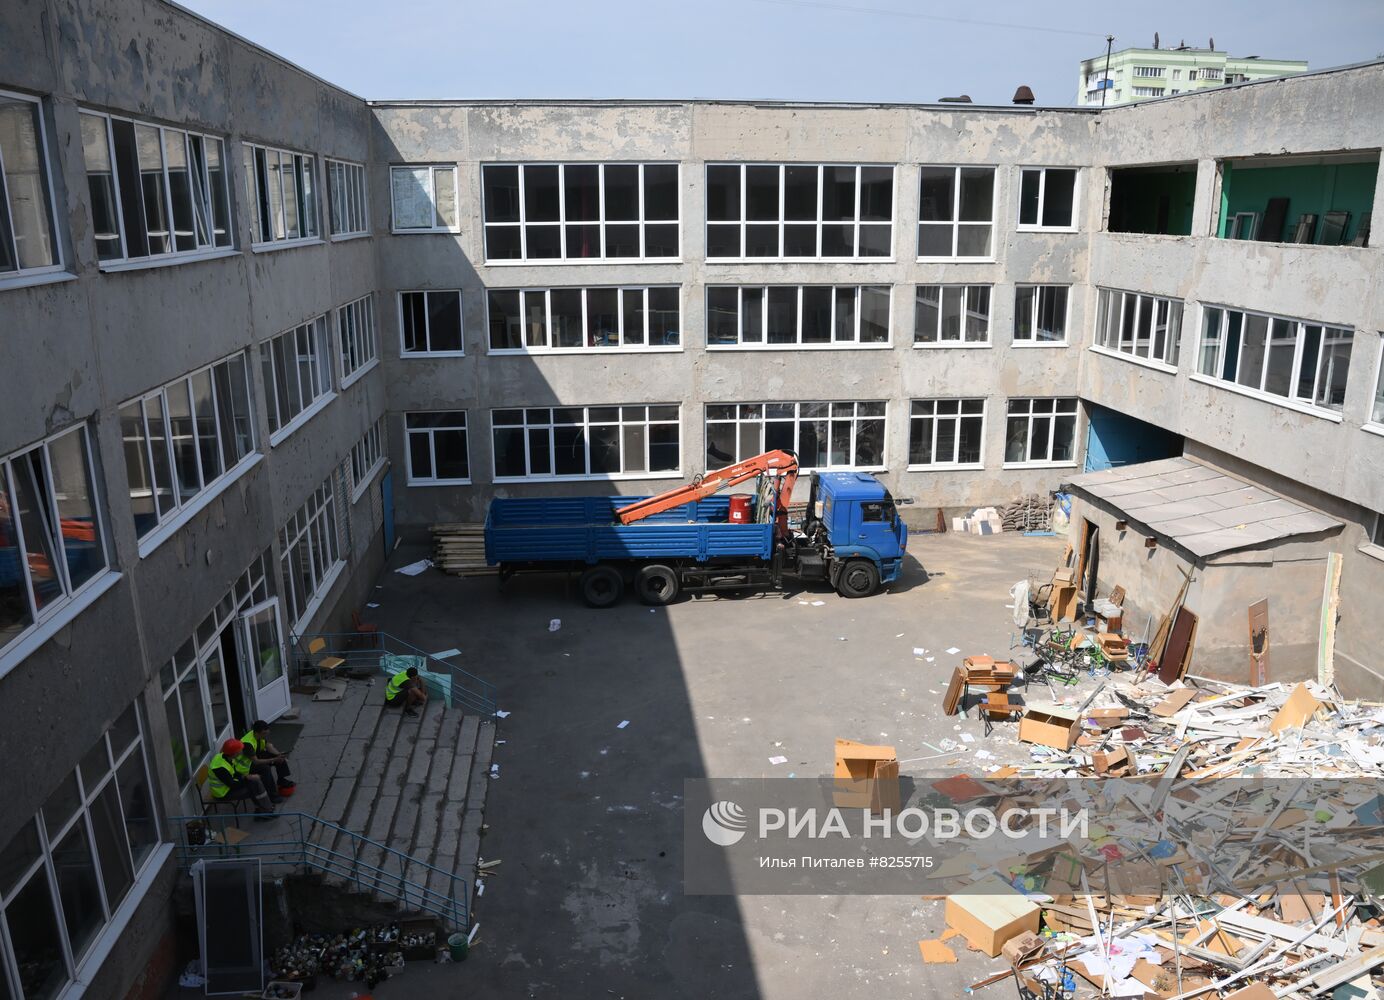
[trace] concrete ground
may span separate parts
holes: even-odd
[[[500,720],[481,856],[502,861],[474,906],[478,944],[464,966],[410,964],[404,976],[375,988],[375,996],[572,997],[871,998],[961,995],[964,986],[1000,968],[954,939],[955,965],[923,965],[916,942],[944,931],[943,902],[914,896],[688,896],[682,891],[682,791],[685,778],[829,775],[836,737],[895,745],[900,761],[933,754],[924,744],[968,732],[1003,761],[1022,753],[1009,732],[986,738],[975,719],[944,718],[939,703],[951,671],[965,654],[1007,654],[1013,629],[1007,589],[1029,572],[1049,575],[1061,556],[1064,538],[914,536],[904,577],[885,594],[849,602],[828,591],[738,599],[687,599],[655,612],[631,600],[605,612],[586,609],[561,577],[520,577],[499,590],[494,579],[384,573],[370,617],[424,649],[461,648],[460,664],[495,683],[508,718]],[[979,770],[963,755],[902,768],[904,773]],[[350,997],[359,984],[322,984],[317,995]],[[390,559],[390,570],[427,554],[405,545]],[[923,646],[933,662],[912,655]]]

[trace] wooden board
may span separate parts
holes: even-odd
[[[1268,684],[1269,650],[1268,617],[1269,603],[1266,598],[1249,606],[1248,611],[1249,645],[1249,685],[1257,687]]]
[[[966,677],[963,667],[955,668],[944,697],[943,706],[944,715],[949,716],[955,715],[964,696],[966,685]]]
[[[1158,665],[1158,676],[1163,683],[1169,684],[1180,678],[1190,657],[1198,616],[1184,607],[1180,607],[1174,621],[1161,659]]]

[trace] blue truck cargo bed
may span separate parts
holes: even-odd
[[[770,559],[773,551],[773,524],[728,522],[730,496],[708,497],[649,517],[629,526],[619,525],[615,511],[642,498],[630,496],[529,498],[497,498],[491,502],[484,529],[486,558],[489,565],[555,562],[592,564],[609,560],[659,561],[676,559],[702,561],[724,557]]]

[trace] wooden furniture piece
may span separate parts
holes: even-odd
[[[324,682],[327,675],[332,673],[338,668],[346,664],[346,660],[338,656],[323,655],[326,645],[325,639],[318,637],[309,641],[308,652],[312,665],[318,670],[319,683]]]
[[[1016,703],[1010,701],[1008,693],[1004,691],[988,692],[985,699],[979,707],[986,737],[991,734],[995,722],[1011,722],[1021,711],[1021,706]]]
[[[351,615],[353,630],[357,643],[364,639],[370,640],[367,648],[376,648],[379,644],[379,625],[372,623],[368,623],[363,620],[359,611],[353,608]]]
[[[870,745],[837,738],[835,742],[835,788],[833,797],[834,805],[839,808],[869,808],[874,814],[887,810],[897,813],[900,808],[899,769],[895,747],[885,745]]]

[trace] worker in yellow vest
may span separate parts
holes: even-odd
[[[286,756],[269,742],[269,723],[263,720],[255,720],[251,728],[240,738],[251,761],[251,771],[259,776],[273,799],[273,789],[281,798],[293,794],[295,786]]]
[[[248,760],[243,769],[240,761],[244,756],[244,745],[240,740],[228,739],[223,744],[220,752],[213,757],[208,767],[206,787],[213,801],[232,801],[250,798],[261,813],[272,814],[275,810],[259,777],[249,772]],[[268,815],[256,816],[256,822],[267,821],[272,817]]]
[[[385,706],[389,708],[403,708],[405,715],[418,715],[414,706],[424,704],[427,699],[427,694],[417,668],[411,667],[396,673],[389,679],[386,688]]]

